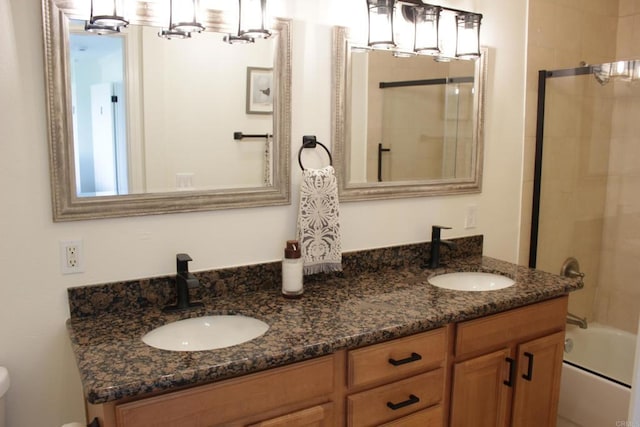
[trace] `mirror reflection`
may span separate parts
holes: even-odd
[[[268,39],[233,38],[244,42],[231,45],[222,41],[238,28],[228,11],[204,9],[201,22],[207,30],[186,39],[157,37],[163,23],[161,3],[136,2],[136,12],[128,17],[130,24],[120,32],[99,35],[83,31],[88,12],[83,3],[71,0],[42,0],[49,148],[54,221],[60,221],[288,204],[290,200],[291,62],[291,41],[290,20],[272,19]]]
[[[470,61],[436,62],[431,57],[415,56],[408,58],[395,58],[391,52],[355,49],[351,53],[351,93],[352,105],[349,118],[351,125],[349,183],[453,179],[470,177],[472,170],[474,78],[475,63]]]
[[[158,37],[159,28],[130,25],[125,32],[107,35],[84,32],[84,22],[76,22],[69,26],[74,150],[77,195],[82,197],[163,192],[167,191],[269,186],[272,182],[271,170],[272,134],[273,83],[272,72],[277,36],[250,44],[232,45],[222,42],[223,33],[204,32],[186,40],[169,40]],[[265,138],[234,140],[233,135],[236,131],[252,134],[264,134]]]
[[[334,97],[338,107],[334,119],[334,132],[337,167],[342,171],[339,187],[341,200],[354,200],[479,192],[481,185],[482,159],[482,122],[484,87],[487,51],[483,48],[481,58],[475,61],[465,60],[436,61],[429,56],[396,57],[389,51],[364,49],[349,40],[347,29],[337,27],[334,31],[334,69],[337,81]]]

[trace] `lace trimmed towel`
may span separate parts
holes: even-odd
[[[303,258],[305,275],[338,271],[342,271],[342,259],[337,180],[332,165],[321,169],[304,169],[300,193],[300,201],[297,230]]]

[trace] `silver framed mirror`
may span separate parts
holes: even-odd
[[[144,49],[133,59],[125,58],[124,72],[126,76],[124,93],[129,111],[137,111],[132,120],[128,114],[123,133],[131,144],[124,147],[129,182],[124,191],[118,189],[102,192],[95,189],[84,190],[81,184],[81,170],[78,166],[80,133],[77,129],[87,123],[74,116],[79,109],[77,81],[72,79],[78,59],[73,57],[75,20],[87,20],[88,2],[68,0],[42,0],[43,16],[46,96],[53,221],[65,221],[290,204],[291,70],[291,33],[289,20],[274,19],[272,38],[256,49],[269,52],[270,58],[257,60],[241,45],[231,45],[219,42],[227,52],[219,54],[250,58],[234,72],[222,56],[216,69],[235,73],[242,86],[233,96],[199,95],[213,93],[209,85],[196,87],[197,96],[188,98],[185,91],[179,92],[186,99],[177,99],[175,93],[162,95],[175,101],[175,109],[192,121],[182,125],[177,114],[164,115],[147,122],[149,110],[157,109],[159,96],[144,79],[142,70],[159,70],[144,62],[158,51],[146,51],[147,46],[162,42],[176,50],[188,50],[189,44],[202,36],[222,38],[223,34],[233,32],[234,28],[222,11],[207,10],[201,19],[208,30],[188,40],[162,40],[156,37],[162,12],[156,9],[162,2],[137,1],[135,15],[128,18],[131,25],[122,32]],[[172,150],[173,155],[168,158],[203,162],[194,178],[195,165],[188,163],[161,170],[156,175],[165,174],[165,186],[154,185],[149,171],[157,169],[158,162],[151,158],[161,152]],[[251,156],[252,162],[246,168],[256,177],[244,181],[239,179],[221,183],[214,181],[197,186],[198,177],[224,169],[231,175]],[[197,112],[210,127],[194,136],[186,136],[177,130],[193,128],[194,113],[185,112],[184,105],[199,105]],[[223,145],[236,156],[227,158],[215,153],[194,151],[189,144],[190,140],[208,144],[207,149]],[[169,80],[165,75],[165,80],[155,86],[173,87],[181,80],[190,81],[190,76]],[[191,62],[219,55],[193,51]],[[168,142],[159,143],[160,138],[171,131],[178,134],[166,139],[179,145],[168,149]],[[202,107],[220,103],[214,112],[203,112]],[[145,92],[156,95],[155,100],[139,98]],[[130,166],[135,158],[144,158],[142,165]],[[157,41],[145,38],[145,32],[151,32]],[[217,136],[223,125],[235,126],[224,129],[222,137]],[[202,63],[188,63],[198,70]],[[244,133],[244,138],[236,138],[236,132]],[[145,123],[144,127],[134,128],[141,122]],[[211,70],[199,71],[206,76]],[[103,40],[110,36],[94,36]],[[253,99],[250,90],[256,90]],[[255,110],[261,115],[251,115]]]
[[[483,112],[486,81],[487,49],[481,48],[482,56],[475,61],[436,62],[429,56],[393,57],[392,52],[367,49],[349,39],[349,30],[343,27],[333,27],[333,128],[335,163],[338,174],[340,201],[346,201],[448,195],[481,192],[483,157]]]

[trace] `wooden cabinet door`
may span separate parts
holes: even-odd
[[[507,425],[508,420],[511,392],[512,388],[507,384],[511,380],[510,375],[512,371],[511,366],[516,362],[511,359],[511,348],[505,348],[495,352],[455,364],[453,376],[450,426],[455,427],[503,427]]]
[[[333,403],[328,403],[306,409],[254,424],[247,427],[329,427],[333,426]]]
[[[518,375],[515,389],[512,426],[523,427],[529,426],[533,427],[544,426],[552,427],[556,425],[564,342],[564,332],[559,332],[522,344],[518,346]]]

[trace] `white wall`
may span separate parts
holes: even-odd
[[[200,270],[280,259],[285,239],[293,238],[300,172],[292,161],[293,204],[289,206],[52,224],[51,215],[44,95],[40,5],[38,1],[0,0],[0,191],[0,264],[3,274],[0,284],[0,365],[8,366],[13,382],[8,394],[9,427],[55,426],[83,416],[82,395],[64,324],[68,317],[66,287],[173,273],[175,252],[188,252],[194,259],[193,270]],[[429,240],[431,224],[453,225],[446,238],[481,233],[485,235],[485,254],[513,261],[517,259],[523,126],[525,0],[452,1],[446,5],[484,12],[482,43],[492,48],[490,53],[486,119],[485,171],[483,193],[476,195],[343,204],[341,213],[345,251]],[[297,151],[303,134],[316,134],[320,141],[330,142],[331,38],[330,25],[347,23],[346,1],[312,2],[297,0],[270,1],[275,14],[296,18],[293,30],[293,156]],[[85,273],[62,277],[59,267],[58,240],[80,238],[84,241]],[[478,229],[463,230],[464,209],[471,203],[479,206]]]
[[[222,42],[221,34],[206,32],[185,40],[167,40],[157,37],[158,27],[145,27],[142,33],[144,97],[144,133],[146,161],[145,166],[147,191],[154,192],[172,191],[176,189],[176,173],[193,173],[193,185],[199,190],[238,187],[258,187],[263,185],[265,138],[246,139],[240,142],[233,140],[233,132],[240,131],[249,134],[273,133],[272,115],[245,115],[246,97],[247,67],[272,68],[274,61],[274,47],[277,42],[275,37],[245,45],[231,45]],[[181,85],[176,83],[182,77]]]

